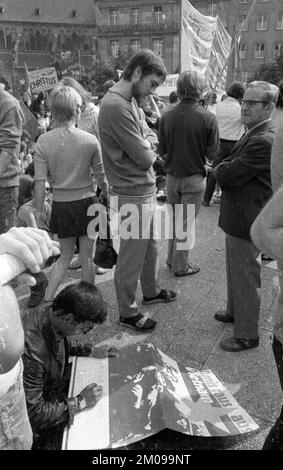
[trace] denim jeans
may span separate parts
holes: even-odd
[[[9,229],[15,225],[17,207],[18,205],[18,198],[19,190],[18,186],[0,188],[0,234],[7,232]]]
[[[0,450],[30,450],[32,445],[32,432],[27,413],[25,397],[23,386],[22,371],[22,366],[21,371],[15,384],[12,385],[4,396],[0,398]]]

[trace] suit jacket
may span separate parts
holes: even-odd
[[[270,170],[270,161],[273,142],[275,135],[275,131],[271,121],[263,123],[250,132],[245,135],[236,143],[231,152],[230,156],[217,166],[213,172],[222,190],[219,225],[225,233],[240,238],[250,240],[250,228],[253,222],[267,201],[272,195],[272,190]]]

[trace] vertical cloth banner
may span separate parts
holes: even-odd
[[[182,3],[181,51],[180,55],[181,59],[181,72],[185,70],[195,70],[206,78],[206,85],[212,90],[218,82],[216,92],[220,93],[225,89],[226,71],[223,71],[223,66],[229,55],[231,39],[219,17],[212,17],[203,15],[197,10],[187,1]]]

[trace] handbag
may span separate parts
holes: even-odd
[[[113,246],[113,242],[110,233],[110,225],[109,212],[107,209],[107,238],[103,239],[99,237],[97,238],[95,252],[93,262],[98,266],[105,269],[111,269],[115,265],[117,261],[118,255],[116,251]]]

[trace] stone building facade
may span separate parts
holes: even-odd
[[[108,60],[112,56],[116,56],[121,52],[127,53],[140,48],[150,48],[163,57],[168,73],[177,73],[180,68],[180,48],[181,8],[183,0],[24,0],[0,0],[0,75],[12,80],[23,75],[25,63],[29,70],[50,66],[56,57],[67,58],[76,51],[79,63],[89,67],[96,62]],[[241,34],[240,43],[241,62],[244,81],[263,61],[269,61],[280,54],[283,37],[283,0],[258,0]],[[204,14],[214,16],[219,15],[223,23],[231,36],[240,28],[255,0],[190,0],[194,7]]]

